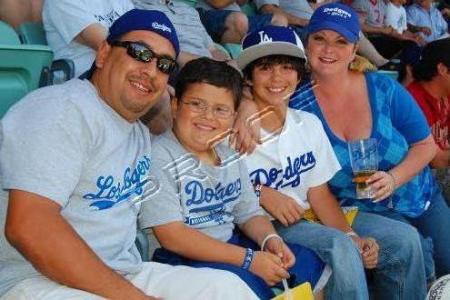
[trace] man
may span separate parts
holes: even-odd
[[[198,0],[196,3],[196,7],[199,12],[201,20],[209,34],[215,42],[222,43],[240,43],[243,37],[248,33],[258,30],[264,26],[269,25],[287,26],[288,23],[286,17],[280,14],[246,16],[241,10],[240,5],[246,4],[247,0]]]
[[[158,10],[164,12],[169,18],[174,25],[176,29],[180,44],[180,54],[177,60],[178,64],[183,67],[186,62],[204,56],[222,61],[231,59],[228,54],[218,48],[209,35],[200,20],[199,14],[195,8],[182,0],[169,0],[165,1],[155,0],[133,0],[133,2],[137,8]]]
[[[41,15],[43,0],[0,0],[0,8],[1,6],[0,15],[0,20],[5,22],[16,28],[21,24],[27,22],[41,22]]]
[[[88,70],[95,58],[95,53],[103,40],[105,39],[109,28],[114,21],[123,14],[134,7],[131,0],[72,1],[68,0],[45,0],[43,8],[43,23],[49,45],[55,53],[55,59],[69,59],[73,60],[75,67],[75,77]]]
[[[406,48],[415,46],[420,41],[410,37],[405,37],[397,33],[394,28],[385,24],[387,8],[387,3],[383,0],[355,0],[350,4],[359,14],[361,26],[362,30],[379,53],[390,60],[400,54]]]
[[[1,183],[0,206],[1,230],[6,233],[0,237],[0,295],[4,294],[2,299],[66,299],[70,298],[95,299],[155,299],[149,295],[173,299],[254,299],[255,295],[239,280],[231,274],[209,269],[196,270],[153,263],[143,263],[134,243],[140,202],[154,187],[149,184],[148,172],[152,162],[149,130],[138,120],[157,100],[166,88],[169,75],[173,70],[179,50],[179,44],[174,27],[163,13],[156,11],[130,10],[112,25],[108,38],[100,45],[95,63],[88,74],[89,80],[74,79],[64,84],[37,90],[19,102],[2,120],[0,156]]]
[[[415,80],[407,86],[408,91],[411,93],[425,114],[438,148],[437,154],[431,162],[431,166],[437,170],[437,177],[440,182],[444,192],[447,202],[450,203],[450,101],[450,55],[450,38],[430,42],[423,50],[421,58],[413,68],[413,75]]]

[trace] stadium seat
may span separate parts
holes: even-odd
[[[31,44],[48,45],[43,25],[41,22],[31,22],[27,23],[23,23],[18,27],[17,31],[21,40],[23,44]]]
[[[59,59],[52,62],[49,72],[42,77],[41,86],[49,85],[54,84],[58,84],[68,80],[74,77],[75,72],[75,68],[72,60],[68,59]],[[21,24],[18,28],[18,32],[21,40],[23,44],[48,45],[45,33],[45,31],[41,22],[30,22]]]
[[[257,12],[256,5],[252,2],[250,2],[245,4],[240,7],[242,12],[248,16],[252,16],[257,14]]]
[[[389,77],[395,81],[397,81],[399,73],[396,71],[379,70],[378,69],[377,73],[385,75]]]
[[[242,50],[241,45],[239,44],[230,43],[226,43],[221,45],[226,49],[233,59],[237,59],[237,58],[240,54]]]
[[[5,114],[9,107],[19,100],[29,92],[47,83],[46,77],[49,77],[50,66],[53,58],[53,54],[51,50],[48,46],[40,45],[22,45],[18,36],[14,29],[5,23],[0,22],[0,118]]]
[[[15,45],[20,44],[20,40],[15,31],[11,26],[4,22],[0,21],[0,44]]]

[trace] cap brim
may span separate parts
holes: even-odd
[[[289,42],[270,42],[256,45],[249,47],[243,50],[237,60],[238,67],[242,70],[249,64],[254,61],[258,59],[266,56],[275,55],[283,55],[301,58],[306,60],[305,54],[303,50]]]
[[[356,35],[352,32],[348,30],[343,26],[335,22],[324,21],[320,21],[320,25],[310,24],[310,25],[308,29],[308,34],[314,33],[321,30],[329,30],[334,31],[342,35],[347,41],[351,43],[355,43],[359,40],[359,36],[354,36]],[[312,26],[312,30],[310,29]]]

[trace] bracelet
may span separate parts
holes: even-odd
[[[273,234],[268,234],[263,240],[261,244],[261,250],[264,251],[265,245],[269,239],[273,238],[277,238],[281,240],[282,242],[283,240],[278,234],[272,233]]]
[[[254,253],[252,249],[250,248],[246,248],[246,250],[244,260],[241,266],[242,269],[248,270],[250,266],[254,256]]]
[[[254,187],[254,191],[258,199],[260,199],[261,195],[262,185],[260,184],[256,184]]]
[[[350,237],[359,237],[357,233],[353,231],[348,231],[350,232],[346,232],[345,234]]]
[[[396,189],[397,185],[396,180],[392,173],[389,171],[387,172],[386,172],[392,179],[393,186],[392,187],[392,192]]]

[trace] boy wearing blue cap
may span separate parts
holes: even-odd
[[[226,270],[235,274],[245,281],[260,299],[271,299],[274,295],[270,287],[287,278],[292,287],[307,281],[318,290],[326,283],[329,273],[320,259],[310,250],[300,246],[286,243],[276,233],[271,223],[262,211],[249,179],[247,170],[242,160],[238,160],[236,153],[221,141],[231,128],[242,91],[242,81],[239,72],[229,65],[206,58],[202,58],[187,63],[178,76],[176,86],[176,98],[172,100],[172,109],[174,124],[172,129],[154,140],[153,154],[156,158],[151,172],[158,190],[147,197],[143,205],[140,221],[142,227],[152,227],[154,232],[162,247],[155,251],[154,260],[175,265],[186,265],[200,268],[206,267]],[[235,232],[235,223],[241,231]]]
[[[137,217],[142,199],[153,189],[148,178],[153,159],[149,130],[138,120],[157,100],[166,88],[169,75],[174,69],[179,47],[174,27],[163,13],[156,11],[131,10],[118,19],[112,26],[107,40],[100,46],[95,64],[90,73],[90,80],[74,79],[63,84],[41,89],[29,94],[10,110],[2,120],[0,156],[1,183],[0,196],[0,294],[3,299],[156,299],[152,296],[168,299],[256,299],[254,293],[237,277],[224,271],[207,269],[200,270],[142,261],[135,243]]]
[[[256,189],[260,191],[260,203],[271,216],[280,235],[287,240],[310,247],[325,261],[331,266],[333,274],[326,290],[327,299],[368,299],[368,294],[363,264],[368,268],[373,268],[377,265],[378,253],[378,245],[374,240],[361,238],[355,233],[347,222],[336,200],[328,189],[327,182],[340,167],[320,122],[314,115],[288,108],[288,100],[305,73],[306,56],[301,41],[292,29],[272,26],[268,26],[245,37],[242,44],[243,50],[238,59],[238,65],[242,69],[247,83],[251,89],[254,101],[260,111],[265,113],[261,120],[261,144],[256,147],[255,152],[245,158],[251,179]],[[324,225],[300,220],[307,210],[312,210]],[[344,14],[344,11],[337,10],[332,13]],[[349,37],[358,38],[348,31]]]

